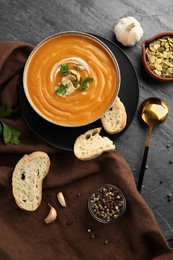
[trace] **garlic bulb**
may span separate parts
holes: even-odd
[[[133,17],[127,17],[125,18],[121,18],[114,28],[114,32],[117,39],[117,40],[125,46],[134,46],[141,38],[143,34],[143,30],[139,22]]]

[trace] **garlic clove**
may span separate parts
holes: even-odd
[[[51,223],[55,221],[57,217],[57,213],[54,207],[52,207],[48,202],[48,204],[50,208],[49,214],[48,215],[44,220],[45,223],[47,224]]]
[[[62,192],[60,192],[57,194],[57,198],[59,202],[61,205],[61,206],[66,207],[66,202],[64,196]]]

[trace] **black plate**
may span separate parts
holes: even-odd
[[[22,76],[19,82],[19,98],[21,110],[23,117],[32,131],[48,143],[56,147],[67,150],[73,150],[73,146],[76,139],[79,135],[85,132],[90,129],[102,126],[100,120],[88,125],[80,127],[68,128],[70,127],[63,127],[55,125],[45,120],[38,115],[32,108],[28,102],[23,89]],[[124,104],[126,109],[127,115],[127,124],[124,130],[118,134],[111,135],[107,133],[103,130],[101,134],[107,136],[113,141],[116,139],[126,131],[133,119],[135,112],[137,108],[139,96],[139,90],[137,77],[133,67],[130,61],[123,51],[116,45],[108,40],[99,36],[95,36],[102,41],[111,49],[115,56],[118,62],[120,68],[121,76],[121,84],[119,94],[120,99]]]

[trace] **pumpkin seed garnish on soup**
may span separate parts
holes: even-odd
[[[83,91],[84,91],[89,88],[89,83],[91,83],[94,79],[88,76],[87,77],[83,79],[80,73],[80,71],[86,70],[85,69],[85,67],[81,64],[73,64],[74,69],[71,69],[69,65],[67,64],[61,64],[60,67],[60,81],[56,87],[54,89],[54,93],[59,95],[60,96],[64,96],[72,94],[75,90],[79,89]]]

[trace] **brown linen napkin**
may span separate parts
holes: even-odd
[[[173,251],[169,248],[165,239],[155,220],[154,216],[136,189],[134,179],[127,163],[117,152],[108,152],[93,160],[84,162],[80,161],[74,156],[72,152],[64,152],[59,149],[49,146],[32,133],[22,118],[20,111],[18,100],[18,90],[17,85],[19,76],[28,55],[34,46],[26,43],[12,42],[0,42],[0,105],[12,106],[13,110],[13,114],[11,118],[4,120],[10,125],[19,128],[21,132],[21,145],[4,145],[2,139],[0,141],[0,259],[4,260],[9,259],[19,260],[36,259],[89,259],[133,259],[147,259],[173,259]],[[49,154],[51,161],[50,171],[43,184],[43,199],[39,208],[34,212],[26,212],[17,207],[12,194],[11,183],[12,173],[15,165],[20,158],[26,153],[30,153],[37,150],[45,151]],[[97,222],[89,215],[87,207],[87,200],[91,192],[105,183],[113,184],[119,187],[125,194],[127,201],[127,208],[125,213],[121,219],[116,223],[108,224],[101,224]],[[47,215],[49,211],[49,207],[47,203],[49,203],[57,209],[58,217],[56,221],[48,225],[44,224],[44,219]],[[67,208],[62,208],[58,202],[56,196],[59,191],[63,191],[67,204]]]

